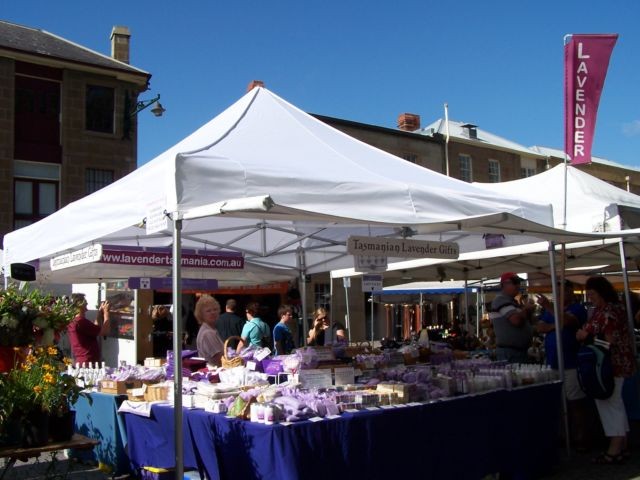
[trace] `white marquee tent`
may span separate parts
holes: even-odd
[[[605,231],[618,231],[624,228],[637,228],[640,209],[640,197],[589,174],[575,167],[566,166],[567,214],[566,230],[580,232]],[[498,195],[517,196],[526,200],[538,199],[551,203],[554,207],[554,225],[559,228],[564,228],[564,212],[565,166],[561,164],[538,174],[525,178],[507,182],[491,183],[473,183],[475,186],[486,189]]]
[[[201,128],[153,160],[113,184],[67,206],[37,223],[5,235],[3,266],[7,275],[10,263],[39,260],[42,266],[53,256],[93,244],[147,247],[173,246],[173,308],[180,310],[181,247],[242,252],[248,267],[262,268],[261,272],[311,273],[344,267],[352,263],[343,246],[348,235],[397,236],[410,231],[414,236],[437,235],[432,239],[459,241],[463,250],[473,250],[473,242],[465,245],[466,232],[527,233],[535,237],[580,241],[582,235],[557,231],[552,226],[550,206],[501,196],[423,168],[376,149],[327,126],[263,88],[256,88]],[[140,226],[151,210],[150,204],[172,218],[167,231],[147,235]],[[176,368],[176,424],[181,424],[181,368]],[[176,429],[176,475],[180,475],[182,430]],[[174,357],[180,359],[180,324],[174,319]],[[118,272],[104,265],[98,278],[113,278]],[[197,274],[219,276],[222,272],[201,270]],[[83,280],[87,266],[79,266],[76,272]],[[56,281],[55,272],[50,272],[50,281]]]
[[[416,234],[433,234],[432,239],[460,241],[462,251],[474,248],[471,243],[465,247],[465,233],[476,231],[524,231],[543,238],[559,233],[551,227],[550,206],[495,195],[468,184],[417,166],[358,141],[322,123],[263,88],[257,88],[181,142],[127,176],[95,193],[70,204],[39,222],[6,235],[4,265],[40,259],[44,273],[48,259],[55,255],[95,243],[145,247],[169,246],[173,243],[171,226],[167,231],[147,235],[142,225],[152,203],[182,223],[181,246],[206,250],[223,250],[243,252],[249,272],[252,266],[265,278],[270,270],[277,275],[296,273],[300,268],[300,247],[304,249],[305,272],[312,273],[349,265],[353,261],[345,255],[344,241],[350,234],[397,236],[408,227]],[[84,265],[73,272],[86,281],[89,273],[97,278],[113,277],[107,265],[92,270]],[[220,272],[198,271],[199,275],[224,275]],[[55,272],[48,272],[51,281],[57,281]]]

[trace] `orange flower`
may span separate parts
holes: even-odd
[[[34,392],[37,394],[38,394],[42,392],[42,386],[38,385],[37,385],[33,387]]]
[[[54,356],[57,355],[58,352],[56,347],[54,346],[49,346],[47,350],[47,351],[50,356]]]
[[[43,375],[43,379],[46,383],[50,383],[51,384],[55,382],[55,377],[51,373],[47,373]]]

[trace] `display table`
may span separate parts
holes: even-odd
[[[122,412],[126,425],[127,434],[129,439],[128,448],[131,465],[134,469],[139,469],[144,466],[150,466],[164,468],[175,468],[174,411],[173,407],[165,404],[154,404],[151,409],[151,417],[144,417]],[[189,410],[183,409],[184,458],[183,463],[185,469],[195,469],[199,466],[196,460],[194,445],[188,431],[187,414]]]
[[[346,413],[335,419],[316,422],[305,421],[287,426],[257,424],[199,410],[184,410],[184,468],[202,467],[209,479],[309,479],[400,478],[405,475],[409,478],[420,472],[420,478],[462,478],[477,479],[491,473],[500,472],[507,474],[532,475],[548,470],[556,461],[561,388],[559,382],[461,397],[444,401],[392,409]],[[124,413],[129,442],[129,453],[133,467],[152,466],[170,468],[174,466],[173,431],[173,409],[165,405],[153,405],[151,419]]]
[[[76,412],[75,425],[75,431],[99,442],[93,451],[82,451],[72,450],[69,456],[85,461],[97,461],[103,470],[116,475],[121,475],[130,472],[130,462],[126,451],[127,437],[122,417],[117,411],[121,403],[127,399],[127,395],[116,395],[97,392],[89,393],[90,401],[86,398],[80,397],[74,406]]]

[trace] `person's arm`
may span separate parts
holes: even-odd
[[[221,363],[221,358],[223,353],[224,345],[216,331],[208,331],[207,334],[202,336],[200,345],[201,347],[198,352],[199,356],[205,358],[207,362],[219,366]]]
[[[111,326],[110,323],[110,301],[104,301],[101,305],[98,313],[99,317],[102,316],[103,322],[100,331],[100,336],[106,336],[110,331]]]
[[[244,347],[248,342],[248,339],[244,337],[241,337],[240,341],[238,343],[236,350],[237,353],[240,353]]]
[[[317,319],[314,322],[313,326],[308,333],[307,344],[311,345],[315,345],[317,340],[316,339],[320,331],[321,331],[329,326],[324,324],[323,320]]]
[[[538,333],[548,333],[555,330],[555,325],[544,321],[540,321],[536,324],[535,328]]]

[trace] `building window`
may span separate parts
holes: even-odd
[[[92,85],[87,85],[86,90],[86,97],[85,101],[86,113],[86,129],[90,131],[105,133],[114,133],[114,88]]]
[[[87,195],[92,193],[114,182],[114,171],[110,170],[87,168],[85,172],[85,189]]]
[[[498,160],[490,159],[488,161],[488,166],[489,182],[494,183],[501,182],[500,164]]]
[[[472,158],[468,155],[460,154],[459,157],[460,175],[460,179],[467,182],[473,182],[472,167]]]
[[[521,178],[526,178],[535,175],[537,172],[537,164],[535,159],[523,158],[521,161]]]
[[[20,228],[31,224],[45,217],[58,209],[58,182],[21,178],[14,180],[14,228]]]
[[[330,291],[330,284],[326,283],[316,283],[314,286],[314,310],[318,308],[323,308],[330,309],[330,300],[331,296]]]
[[[61,163],[62,151],[60,139],[60,82],[53,81],[16,75],[15,80],[14,138],[14,158],[29,161]]]
[[[417,164],[418,158],[417,154],[411,153],[403,153],[399,156],[407,161],[412,163]]]

